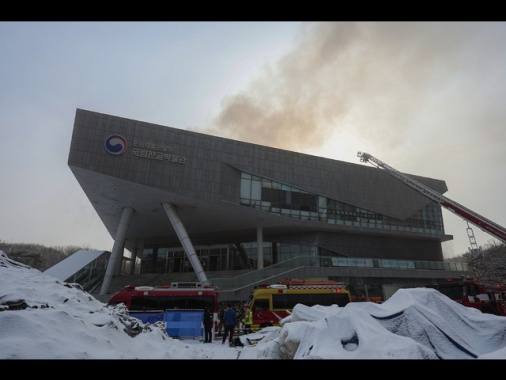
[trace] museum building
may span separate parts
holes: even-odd
[[[385,297],[385,288],[431,283],[468,273],[465,264],[444,262],[441,243],[454,238],[445,234],[441,206],[379,169],[362,164],[339,161],[90,111],[77,108],[68,161],[68,165],[114,241],[102,293],[107,293],[111,277],[122,274],[194,272],[201,283],[211,282],[208,277],[211,273],[225,271],[256,272],[256,280],[240,286],[249,292],[253,284],[275,279],[269,268],[283,268],[276,271],[277,277],[309,277],[344,281],[357,293]],[[448,190],[444,181],[410,174],[412,178],[442,194]]]

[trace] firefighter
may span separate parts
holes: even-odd
[[[221,305],[219,309],[218,317],[219,321],[218,326],[218,335],[222,335],[222,333],[224,326],[225,318],[224,320],[224,315],[225,309],[223,305]]]

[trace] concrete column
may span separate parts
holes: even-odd
[[[130,270],[130,274],[133,275],[135,274],[136,264],[137,258],[140,256],[142,260],[142,255],[144,244],[144,243],[143,239],[138,239],[136,242],[135,250],[132,254],[132,265]]]
[[[162,203],[162,204],[179,239],[190,262],[198,278],[200,283],[207,285],[208,282],[207,277],[194,248],[192,243],[182,222],[179,216],[175,205],[168,203]]]
[[[115,263],[115,267],[113,272],[113,276],[117,276],[121,274],[122,265],[123,259],[124,254],[125,240],[123,240],[120,247],[120,253]]]
[[[121,263],[122,256],[124,245],[125,236],[134,211],[131,207],[125,207],[123,211],[116,235],[112,251],[107,266],[106,271],[99,295],[106,295],[109,289],[109,287],[113,274],[116,269],[118,260]]]
[[[262,227],[257,227],[257,260],[258,266],[257,264],[257,269],[263,269],[264,265],[263,264],[263,231]]]

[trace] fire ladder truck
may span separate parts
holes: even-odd
[[[404,174],[401,173],[395,169],[367,153],[362,152],[358,152],[357,156],[360,157],[360,161],[366,163],[368,162],[379,168],[383,169],[392,176],[423,195],[439,204],[455,214],[460,216],[467,222],[470,222],[485,232],[490,234],[504,243],[506,243],[506,229],[484,217],[463,206]],[[472,246],[477,248],[473,233],[468,223],[468,227],[467,231]]]
[[[428,198],[434,201],[465,220],[468,226],[467,231],[470,242],[475,254],[478,250],[472,229],[469,226],[469,222],[498,239],[502,242],[506,244],[506,229],[484,217],[478,214],[402,173],[367,153],[362,152],[358,152],[357,156],[365,163],[369,162],[379,168],[384,169],[387,173]],[[477,283],[472,280],[467,280],[463,282],[443,284],[434,287],[447,296],[465,306],[477,308],[483,312],[506,316],[506,288],[502,287],[498,287],[488,292],[483,285]]]

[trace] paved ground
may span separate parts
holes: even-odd
[[[217,337],[212,343],[204,343],[199,340],[181,340],[184,344],[193,349],[202,352],[205,358],[212,359],[256,359],[256,346],[230,347],[228,343],[222,344],[222,337]]]

